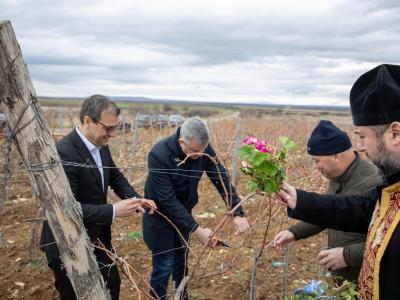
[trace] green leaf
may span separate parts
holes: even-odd
[[[277,173],[277,167],[273,162],[269,161],[265,161],[263,165],[261,166],[263,167],[262,172],[264,175],[272,177]]]
[[[283,148],[289,150],[295,150],[298,146],[294,141],[289,138],[285,136],[281,136],[277,138],[282,147]]]
[[[263,191],[267,193],[268,194],[272,194],[278,191],[278,187],[276,183],[277,182],[275,182],[271,180],[266,180],[265,183]]]
[[[286,148],[281,148],[280,153],[279,151],[278,157],[280,160],[284,160],[286,157],[286,152],[287,152]]]
[[[278,172],[278,177],[282,179],[284,179],[286,175],[286,169],[282,166],[281,165],[278,169],[277,174]]]
[[[265,160],[266,159],[266,155],[262,152],[256,151],[254,151],[250,158],[251,160],[252,165],[256,166],[260,166]]]
[[[249,192],[253,192],[257,190],[258,188],[259,190],[259,188],[258,184],[254,181],[253,180],[249,180],[247,184],[247,188]]]
[[[241,160],[243,160],[248,161],[252,155],[255,151],[253,147],[249,145],[243,145],[239,150],[239,156]]]

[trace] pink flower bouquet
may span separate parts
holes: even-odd
[[[270,194],[278,191],[281,184],[286,175],[285,162],[286,154],[288,150],[296,149],[297,145],[287,137],[282,136],[277,139],[280,145],[279,149],[272,147],[267,141],[259,139],[253,136],[249,136],[241,140],[243,144],[239,152],[240,159],[242,160],[241,167],[241,171],[250,177],[247,186],[249,192],[260,190]]]

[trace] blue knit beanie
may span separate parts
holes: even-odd
[[[349,149],[352,147],[351,142],[346,132],[342,131],[331,122],[326,120],[321,120],[312,133],[308,141],[307,145],[308,153],[311,155],[321,156],[326,155],[331,155],[335,154],[340,153]]]

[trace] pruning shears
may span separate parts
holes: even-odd
[[[216,246],[220,246],[222,247],[229,248],[230,246],[230,245],[223,241],[217,239],[215,240],[216,242]]]

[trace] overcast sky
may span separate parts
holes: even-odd
[[[182,0],[100,1],[0,0],[0,20],[11,20],[15,33],[20,44],[38,95],[47,96],[85,96],[95,93],[100,93],[113,96],[140,96],[167,99],[180,99],[214,101],[270,102],[281,104],[332,104],[347,105],[349,91],[354,81],[364,72],[381,63],[400,64],[400,0],[314,1],[260,0],[233,1],[204,0],[198,1]]]

